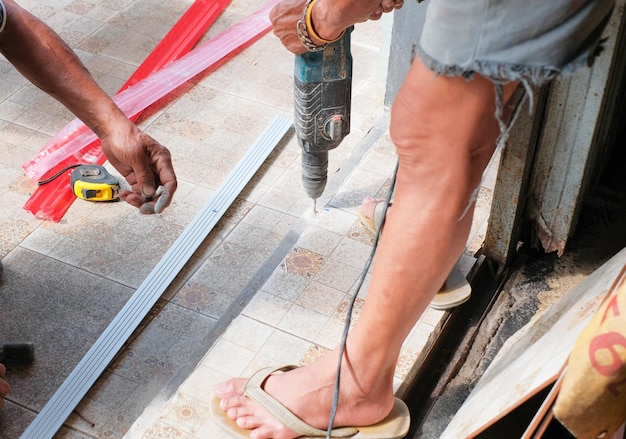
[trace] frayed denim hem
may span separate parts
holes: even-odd
[[[469,80],[477,73],[490,79],[496,83],[505,83],[511,81],[519,81],[526,84],[533,85],[542,85],[558,77],[566,76],[572,73],[579,68],[589,63],[587,56],[580,57],[562,68],[508,64],[484,61],[474,61],[470,64],[466,66],[444,64],[434,59],[420,48],[418,48],[418,54],[424,64],[437,75],[452,76],[461,76]]]
[[[508,64],[480,61],[475,61],[466,66],[444,64],[434,59],[420,48],[418,48],[418,55],[425,66],[437,75],[453,77],[459,76],[471,81],[475,75],[479,74],[489,79],[494,83],[496,102],[496,111],[495,115],[500,127],[500,136],[498,140],[498,148],[502,147],[506,143],[509,133],[519,114],[521,108],[528,98],[529,104],[529,112],[533,111],[534,104],[532,87],[544,85],[555,79],[565,77],[570,75],[580,68],[591,64],[591,56],[582,56],[574,60],[562,68]],[[518,102],[509,118],[508,123],[503,118],[504,103],[503,98],[503,85],[512,81],[516,81],[522,84],[525,91],[524,95]],[[602,49],[598,47],[594,56]]]

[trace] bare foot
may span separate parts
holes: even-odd
[[[336,364],[334,364],[335,355],[328,355],[312,365],[273,375],[266,380],[263,387],[265,391],[278,400],[300,419],[317,428],[327,430],[333,394]],[[216,386],[216,395],[221,399],[220,406],[242,429],[251,430],[250,435],[252,439],[292,439],[301,435],[288,429],[275,419],[264,409],[254,401],[243,395],[246,379],[232,379]],[[394,399],[389,379],[389,385],[379,385],[369,392],[364,391],[363,383],[354,381],[354,375],[348,372],[342,372],[340,401],[333,427],[371,425],[385,418],[392,408]]]

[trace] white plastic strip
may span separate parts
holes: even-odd
[[[176,276],[213,228],[291,126],[292,122],[284,117],[276,117],[255,142],[238,163],[212,197],[182,233],[91,348],[21,436],[22,439],[39,439],[52,438],[91,387]]]

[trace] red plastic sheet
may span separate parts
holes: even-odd
[[[197,0],[189,8],[121,88],[120,91],[125,90],[190,50],[213,23],[230,2],[230,0]],[[33,173],[31,167],[36,165],[36,160],[25,163],[23,167],[29,177],[35,179],[54,175],[70,165],[77,163],[95,163],[102,164],[107,160],[100,148],[100,140],[80,120],[76,119],[71,122],[43,147],[39,155],[45,155],[69,144],[79,149],[79,153],[60,161],[50,169]],[[69,208],[75,199],[68,182],[70,170],[66,177],[60,177],[44,186],[40,186],[25,204],[24,208],[38,217],[58,222]],[[136,121],[141,114],[132,115],[131,120]]]
[[[230,0],[197,0],[191,6],[120,89],[118,93],[145,78],[165,65],[186,53],[192,48],[230,2]],[[93,151],[93,155],[98,156],[97,144],[95,150],[93,145],[84,143],[96,137],[79,119],[75,119],[65,127],[50,141],[42,147],[39,155],[43,156],[64,146],[69,143],[87,148],[92,147],[86,151]],[[43,175],[53,175],[58,170],[36,170],[37,156],[34,160],[24,163],[23,168],[31,179],[38,179]],[[87,153],[86,159],[91,161],[95,159]]]
[[[217,4],[209,3],[197,0],[137,71],[113,99],[132,120],[136,120],[143,110],[194,76],[210,67],[215,66],[229,54],[256,40],[271,28],[268,16],[269,11],[277,1],[272,1],[245,20],[207,42],[179,61],[170,64],[159,72],[137,83],[143,73],[157,69],[168,62],[166,58],[178,55],[192,46],[200,36],[200,30],[208,28],[208,23],[222,11],[227,2],[223,0]],[[104,163],[105,159],[96,136],[79,121],[73,121],[61,132],[32,160],[23,166],[29,178],[38,179],[52,175],[70,164],[92,162]],[[23,207],[40,218],[59,221],[67,210],[75,198],[65,178],[58,179],[39,188]],[[173,51],[171,42],[175,39],[179,40],[179,48]],[[198,10],[204,7],[204,12]]]

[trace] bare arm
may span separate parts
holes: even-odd
[[[137,128],[124,114],[107,94],[101,89],[76,55],[58,35],[43,22],[19,6],[12,0],[4,0],[7,17],[5,28],[0,34],[0,52],[31,82],[58,100],[87,125],[100,138],[103,151],[111,163],[126,179],[133,189],[131,193],[121,194],[125,200],[145,213],[161,212],[169,204],[177,185],[169,151],[155,140]],[[163,193],[158,200],[152,200],[158,185],[163,185]]]

